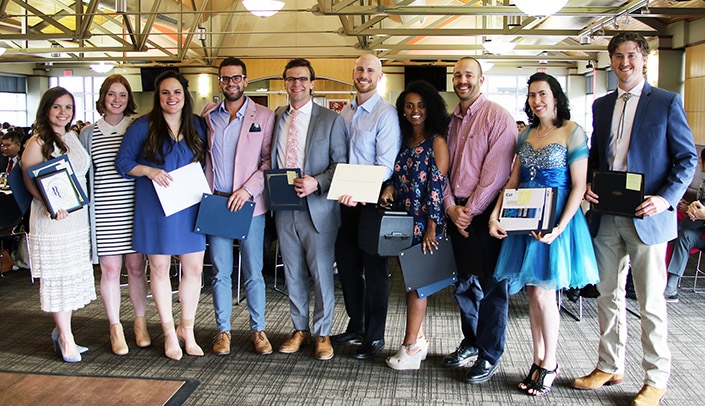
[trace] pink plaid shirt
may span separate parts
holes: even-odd
[[[483,213],[488,206],[498,195],[508,180],[511,172],[515,151],[518,132],[515,120],[508,111],[498,104],[488,100],[482,93],[468,109],[464,117],[458,105],[451,117],[449,128],[448,143],[450,154],[449,182],[446,183],[443,200],[444,210],[456,204],[454,198],[467,198],[466,207],[470,208],[473,216]]]

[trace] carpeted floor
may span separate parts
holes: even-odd
[[[595,366],[598,338],[595,299],[585,299],[583,320],[578,322],[566,314],[562,315],[559,350],[560,373],[553,391],[544,398],[532,398],[515,388],[516,384],[526,373],[531,361],[531,339],[528,321],[528,299],[524,292],[511,297],[506,349],[498,372],[489,383],[474,386],[463,383],[464,370],[444,369],[440,362],[444,355],[454,350],[461,337],[457,308],[450,288],[430,297],[425,322],[426,334],[431,344],[428,358],[418,371],[393,371],[384,364],[384,357],[398,348],[403,338],[405,315],[402,285],[398,270],[393,274],[386,338],[387,345],[382,354],[371,360],[359,361],[352,358],[354,347],[337,347],[335,357],[328,361],[314,360],[312,347],[306,347],[298,353],[287,355],[276,352],[277,347],[288,337],[292,329],[286,296],[269,289],[267,293],[267,331],[276,351],[267,357],[255,354],[249,339],[248,315],[245,303],[233,308],[233,352],[228,356],[216,356],[209,352],[215,328],[210,287],[210,268],[205,269],[206,284],[202,292],[196,323],[197,339],[206,352],[206,357],[185,357],[177,363],[164,357],[161,331],[153,302],[148,304],[148,321],[153,340],[153,347],[142,349],[135,347],[131,326],[133,317],[125,288],[123,292],[123,321],[130,346],[130,354],[119,357],[110,352],[108,324],[101,302],[97,301],[74,314],[73,329],[78,343],[90,348],[79,364],[65,364],[53,350],[50,334],[53,327],[52,318],[39,310],[38,285],[30,285],[27,272],[9,272],[0,281],[0,368],[6,371],[49,374],[195,380],[201,383],[183,404],[190,405],[467,405],[629,405],[642,383],[639,318],[628,314],[629,341],[627,351],[627,368],[623,384],[592,391],[579,391],[569,388],[572,379],[590,371]],[[680,303],[669,305],[670,347],[673,354],[673,372],[664,405],[700,405],[705,397],[702,381],[705,365],[702,361],[705,350],[705,295],[691,292],[692,280],[684,280]],[[342,331],[347,323],[341,291],[337,288],[334,333]],[[272,287],[272,264],[267,264],[265,271],[268,286]],[[629,300],[629,308],[636,310],[636,301]],[[692,274],[695,264],[694,259],[687,271]],[[574,310],[575,304],[567,303]]]

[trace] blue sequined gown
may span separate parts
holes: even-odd
[[[540,242],[530,235],[509,235],[504,240],[495,271],[495,279],[508,281],[510,294],[518,293],[525,285],[537,286],[547,289],[560,289],[570,287],[579,288],[599,281],[595,256],[587,223],[582,212],[579,208],[561,234],[550,245]],[[550,143],[537,151],[526,141],[530,128],[521,134],[517,144],[517,154],[521,163],[520,188],[558,187],[556,222],[560,219],[571,189],[570,164],[580,159],[586,159],[588,153],[587,140],[584,130],[577,125],[567,142],[567,147],[556,143]]]

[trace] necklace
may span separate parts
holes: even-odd
[[[539,127],[537,127],[537,135],[539,138],[543,138],[550,134],[556,127],[554,124],[547,132],[542,135],[540,133]]]

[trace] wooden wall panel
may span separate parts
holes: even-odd
[[[705,145],[705,44],[686,48],[686,60],[684,98],[684,106],[694,137],[696,145]]]

